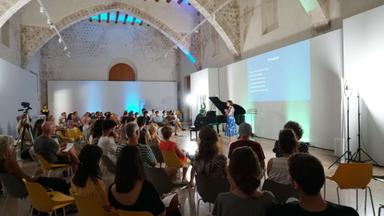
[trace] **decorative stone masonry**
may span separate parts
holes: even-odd
[[[233,54],[239,57],[240,53],[240,27],[239,23],[240,11],[238,0],[233,0],[223,8],[216,13],[213,19],[209,19],[209,21],[217,31]],[[218,8],[223,4],[227,3],[227,0],[190,0],[190,2],[204,17],[208,17]]]
[[[58,29],[61,31],[68,27],[77,22],[88,18],[89,17],[102,12],[112,10],[122,10],[137,17],[140,17],[144,22],[149,24],[168,37],[172,41],[190,52],[191,50],[191,45],[190,40],[187,39],[183,41],[184,34],[176,32],[167,25],[161,21],[149,14],[133,6],[120,2],[114,2],[114,3],[95,6],[88,9],[83,9],[76,12],[66,17],[55,23]],[[34,55],[37,51],[55,35],[55,32],[47,27],[27,26],[22,26],[22,46],[21,50],[23,65],[25,65],[29,57]]]

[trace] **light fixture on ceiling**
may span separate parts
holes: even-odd
[[[68,48],[62,36],[57,28],[54,24],[51,18],[42,1],[43,0],[37,0],[40,6],[40,13],[46,17],[47,19],[47,24],[48,24],[50,29],[55,31],[58,37],[59,37],[58,42],[58,43],[63,45],[63,50],[66,51],[68,50]],[[70,57],[71,53],[69,51],[64,54],[69,57]]]

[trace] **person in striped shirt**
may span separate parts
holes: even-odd
[[[120,151],[127,145],[132,145],[137,146],[140,151],[140,152],[144,167],[153,167],[157,165],[157,162],[155,157],[151,149],[150,149],[149,145],[139,143],[139,138],[140,134],[138,125],[135,122],[131,122],[126,125],[127,143],[118,146],[116,151],[116,155],[119,155]]]

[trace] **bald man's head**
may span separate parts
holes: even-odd
[[[54,132],[55,134],[55,123],[51,121],[48,121],[44,122],[42,126],[42,130],[44,135],[49,135],[49,136],[53,134]]]

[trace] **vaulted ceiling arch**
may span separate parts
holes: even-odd
[[[110,4],[103,4],[84,9],[79,10],[63,18],[54,24],[61,31],[78,22],[84,20],[89,19],[89,17],[96,15],[102,12],[117,10],[123,11],[131,15],[139,18],[159,31],[167,37],[179,47],[190,59],[190,57],[197,58],[192,55],[190,38],[185,38],[186,33],[178,33],[162,21],[142,10],[129,4],[118,2],[114,2]],[[23,26],[22,31],[22,42],[21,53],[24,61],[22,62],[26,63],[30,57],[34,55],[40,48],[56,35],[56,33],[48,27],[34,26]],[[195,60],[193,63],[197,64],[199,60]]]

